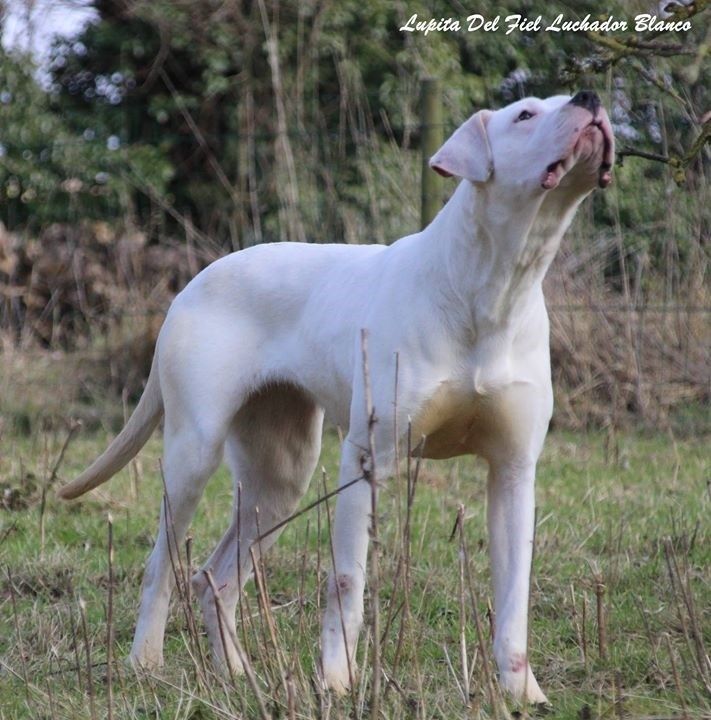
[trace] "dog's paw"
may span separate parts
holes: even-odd
[[[245,670],[242,662],[237,654],[236,650],[232,649],[227,658],[221,653],[212,652],[212,662],[215,669],[224,679],[229,680],[230,678],[240,676],[244,674]]]
[[[325,627],[322,635],[320,673],[323,687],[341,695],[349,692],[355,680],[357,665],[355,659],[355,646],[357,642],[357,631],[350,634],[351,638],[348,646],[352,648],[351,652],[347,653],[340,627],[333,624]]]
[[[350,692],[352,684],[355,680],[356,667],[352,664],[349,671],[348,666],[338,666],[332,663],[326,664],[322,661],[320,671],[320,677],[323,688],[331,691],[338,695],[344,695]]]
[[[164,665],[163,652],[149,653],[148,652],[140,654],[133,652],[125,658],[125,664],[136,673],[153,673],[161,669]]]
[[[540,688],[529,666],[526,670],[502,672],[499,678],[499,684],[502,690],[516,700],[528,704],[545,706],[549,704],[547,698]]]
[[[322,677],[324,687],[329,690],[340,696],[345,695],[350,691],[350,683],[348,677],[344,677],[341,675],[331,673],[327,674],[323,674]]]

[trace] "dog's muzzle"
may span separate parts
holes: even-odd
[[[609,119],[597,94],[591,91],[580,91],[571,99],[569,104],[586,111],[591,114],[591,120],[583,129],[568,155],[550,164],[546,169],[541,184],[543,188],[549,190],[557,187],[561,179],[572,167],[575,163],[575,148],[581,137],[585,134],[600,132],[602,146],[602,160],[598,170],[598,186],[605,189],[612,181],[611,171],[614,159],[614,139]]]
[[[600,113],[602,106],[599,96],[594,91],[580,91],[571,99],[570,103],[586,109],[592,114],[593,118],[591,125],[599,129],[603,137],[604,146],[603,153],[603,160],[599,170],[598,185],[602,188],[608,187],[612,180],[611,171],[614,158],[614,144],[611,127],[605,112]]]

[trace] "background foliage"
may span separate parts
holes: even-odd
[[[47,93],[31,83],[31,64],[26,57],[3,57],[2,157],[3,221],[11,228],[88,216],[122,218],[127,214],[145,224],[155,204],[164,201],[220,243],[236,246],[303,236],[318,241],[347,237],[348,211],[370,225],[393,213],[387,202],[395,193],[380,177],[375,157],[395,153],[391,162],[407,164],[402,154],[417,146],[419,81],[429,75],[444,80],[447,125],[453,127],[480,106],[497,106],[527,94],[547,95],[590,85],[610,98],[619,139],[656,153],[680,152],[698,132],[700,116],[710,107],[708,75],[702,71],[708,31],[700,16],[689,33],[665,35],[663,45],[677,49],[672,58],[655,57],[651,68],[637,59],[616,63],[604,73],[599,48],[581,33],[440,33],[423,36],[398,31],[412,12],[422,18],[465,17],[468,10],[443,2],[397,4],[386,0],[285,2],[278,3],[97,0],[99,20],[71,41],[58,40],[52,50]],[[598,2],[545,3],[538,0],[520,3],[478,3],[476,10],[487,17],[512,13],[598,17]],[[630,228],[664,208],[629,203],[620,219]],[[649,3],[612,3],[608,13],[627,20]],[[664,167],[646,166],[647,179],[663,181]]]

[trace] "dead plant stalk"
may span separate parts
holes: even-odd
[[[467,622],[466,613],[465,590],[465,555],[463,550],[464,536],[464,505],[460,504],[458,509],[457,522],[459,529],[459,550],[458,554],[459,564],[459,617],[460,651],[461,670],[462,678],[461,687],[463,696],[463,700],[465,707],[470,707],[470,694],[467,645],[466,636],[466,626]]]
[[[107,618],[107,637],[106,642],[107,664],[107,673],[106,677],[107,691],[107,714],[108,720],[113,720],[113,678],[112,674],[113,664],[113,656],[114,626],[113,622],[114,580],[113,563],[114,559],[113,536],[113,518],[109,512],[107,520],[108,540],[108,551],[107,555],[108,565]]]
[[[368,419],[368,437],[370,468],[363,472],[370,484],[371,490],[371,539],[372,547],[370,565],[370,582],[372,637],[372,651],[371,718],[375,720],[379,717],[380,711],[381,677],[380,606],[380,554],[377,511],[377,478],[375,436],[375,425],[377,421],[373,404],[368,355],[368,330],[361,329],[361,341],[366,415]]]
[[[204,574],[212,592],[218,617],[221,621],[220,627],[228,630],[228,635],[235,649],[244,669],[245,675],[248,683],[254,695],[258,705],[260,717],[264,720],[270,720],[270,716],[267,711],[265,706],[263,697],[253,669],[249,660],[243,649],[239,640],[235,633],[231,632],[226,624],[227,615],[225,609],[211,573],[209,570],[205,570]]]

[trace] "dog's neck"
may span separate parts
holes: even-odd
[[[428,243],[448,245],[439,262],[432,256],[433,271],[441,270],[446,276],[446,285],[464,314],[463,321],[474,326],[477,331],[508,324],[513,317],[522,317],[516,311],[530,302],[532,294],[540,293],[543,279],[559,247],[563,234],[569,225],[582,197],[564,192],[542,194],[535,202],[521,198],[520,203],[510,199],[505,205],[493,200],[493,195],[502,191],[488,184],[475,185],[464,179],[442,210],[423,233]]]

